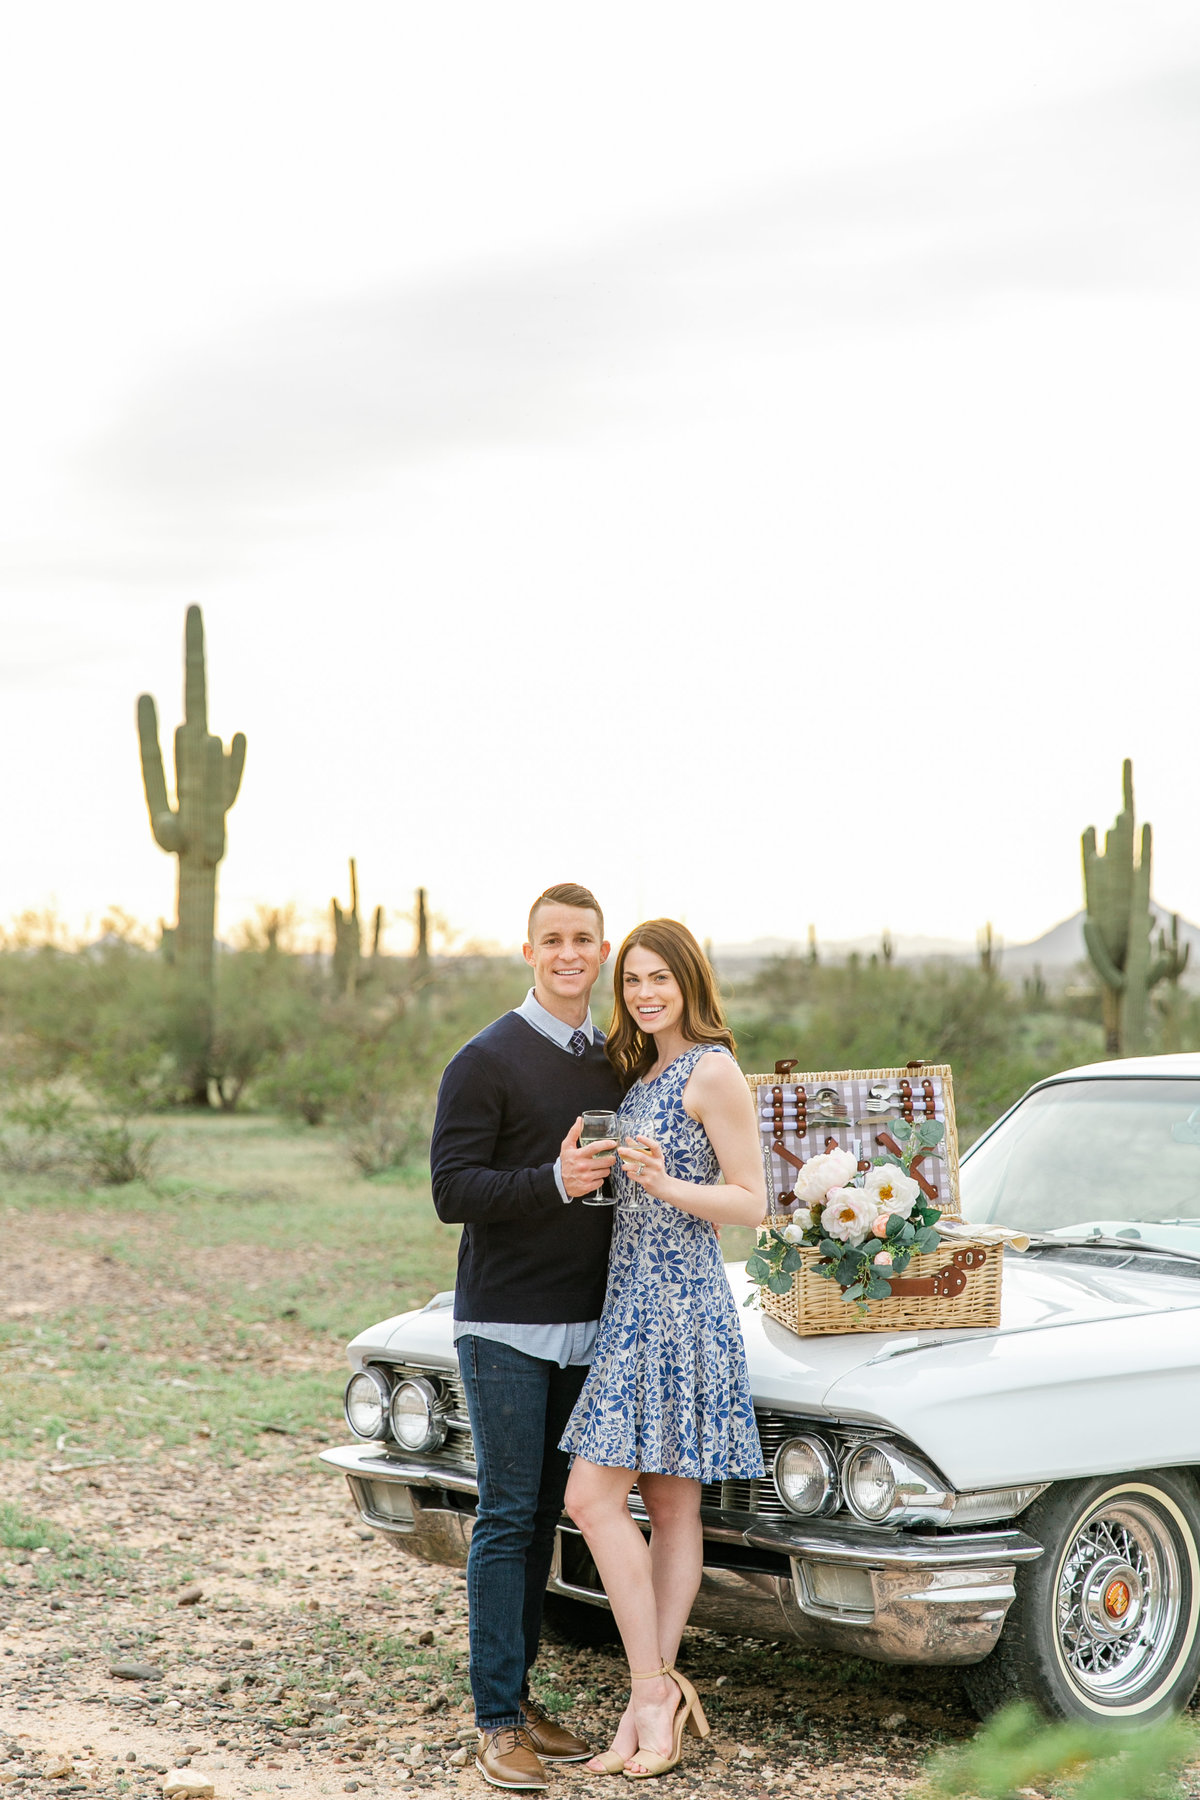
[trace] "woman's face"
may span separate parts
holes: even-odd
[[[650,1037],[681,1025],[684,1006],[682,991],[666,963],[657,953],[642,945],[637,945],[627,953],[622,974],[622,991],[624,1002],[638,1027]]]

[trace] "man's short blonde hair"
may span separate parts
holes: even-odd
[[[604,935],[604,923],[601,908],[590,890],[578,884],[564,883],[549,887],[540,894],[531,907],[528,922],[528,942],[533,943],[536,917],[539,910],[544,904],[555,904],[566,905],[594,912],[597,918],[600,940]]]

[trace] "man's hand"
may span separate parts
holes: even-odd
[[[583,1117],[578,1117],[564,1139],[560,1151],[560,1167],[564,1186],[571,1199],[597,1192],[613,1167],[613,1154],[616,1148],[616,1140],[598,1140],[582,1148],[578,1145]]]

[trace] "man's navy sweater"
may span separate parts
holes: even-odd
[[[612,1208],[563,1203],[553,1171],[564,1137],[583,1110],[618,1108],[623,1088],[598,1041],[578,1057],[560,1048],[512,1012],[485,1028],[454,1056],[441,1081],[431,1148],[432,1189],[436,1209],[442,1221],[462,1224],[454,1316],[479,1322],[562,1323],[597,1319],[603,1305],[612,1225]]]

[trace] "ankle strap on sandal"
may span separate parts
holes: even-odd
[[[669,1676],[671,1672],[670,1668],[665,1662],[657,1669],[650,1672],[638,1672],[630,1671],[630,1681],[657,1679],[663,1676]]]

